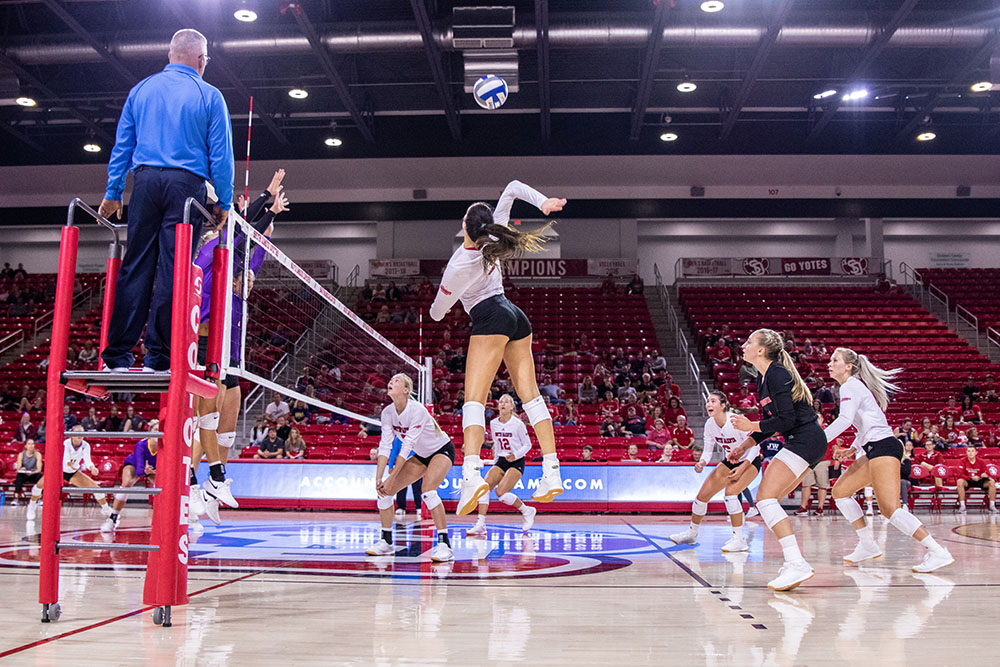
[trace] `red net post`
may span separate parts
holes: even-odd
[[[66,370],[68,345],[78,244],[79,230],[73,226],[66,226],[62,229],[49,360],[47,373],[46,422],[47,445],[44,456],[44,483],[40,550],[39,603],[44,604],[58,603],[59,558],[56,547],[60,531],[60,499],[62,483],[64,422],[63,409],[65,389],[61,382],[62,373]]]
[[[157,484],[162,490],[154,505],[151,542],[159,546],[159,551],[149,554],[144,590],[144,604],[160,606],[172,606],[187,603],[188,535],[188,507],[189,479],[187,471],[191,455],[191,442],[194,430],[193,397],[187,390],[187,376],[195,371],[202,277],[201,271],[190,263],[192,243],[192,227],[187,224],[178,224],[176,230],[170,365],[171,379],[165,399],[165,407],[161,407],[163,440],[162,453],[158,456]]]
[[[228,276],[229,249],[218,245],[213,252],[212,277],[211,311],[209,318],[209,327],[205,378],[213,381],[219,379],[225,328],[227,291],[231,283]]]
[[[108,343],[108,328],[113,312],[118,277],[125,249],[122,243],[115,241],[110,246],[106,269],[105,293],[103,302],[99,350],[97,363],[99,369],[102,362],[100,357]]]

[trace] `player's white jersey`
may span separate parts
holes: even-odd
[[[826,440],[831,442],[853,424],[857,432],[853,446],[859,453],[863,453],[863,444],[894,437],[894,433],[888,424],[885,415],[874,396],[863,382],[853,376],[840,386],[840,401],[839,416],[825,428]]]
[[[65,438],[63,445],[64,450],[63,463],[63,473],[74,473],[82,469],[88,469],[93,467],[90,444],[86,441],[82,441],[79,448],[74,448],[70,438]]]
[[[430,308],[430,316],[437,321],[441,320],[459,298],[466,312],[470,312],[474,306],[490,297],[504,294],[501,267],[497,264],[484,271],[482,254],[480,250],[461,246],[453,254],[446,268],[436,297]],[[509,183],[498,202],[493,215],[494,224],[508,226],[511,207],[515,199],[525,200],[540,209],[546,199],[544,195],[530,187],[516,180]]]
[[[407,404],[402,413],[397,413],[394,403],[391,403],[384,408],[381,415],[381,426],[382,432],[378,452],[379,456],[389,456],[394,438],[398,437],[402,442],[400,456],[407,458],[411,451],[417,455],[426,457],[432,455],[449,442],[448,436],[441,431],[425,406],[413,399],[408,399]]]
[[[503,458],[512,453],[515,460],[524,457],[530,450],[532,445],[525,424],[516,416],[512,415],[506,423],[501,422],[499,418],[492,419],[490,423],[490,431],[494,444],[494,453],[497,459]]]
[[[704,429],[704,443],[701,461],[706,463],[712,460],[713,454],[716,449],[722,449],[720,461],[726,459],[731,451],[742,444],[750,436],[749,432],[741,431],[733,426],[730,419],[732,415],[726,412],[724,423],[722,427],[718,426],[714,418],[708,417]],[[756,444],[745,452],[740,461],[752,461],[760,455],[760,446]]]

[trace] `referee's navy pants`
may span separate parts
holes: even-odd
[[[110,368],[131,366],[134,361],[133,351],[146,327],[145,343],[147,351],[143,366],[155,370],[168,370],[170,361],[170,342],[176,224],[183,223],[183,206],[189,196],[204,205],[206,201],[206,186],[203,178],[185,170],[156,167],[141,166],[134,171],[132,196],[128,206],[128,232],[126,253],[118,276],[114,308],[108,331],[108,345],[101,357]],[[182,260],[192,262],[204,220],[200,213],[192,214],[192,257]]]

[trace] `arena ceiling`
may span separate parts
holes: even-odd
[[[249,98],[254,97],[253,157],[277,159],[357,157],[581,154],[998,153],[1000,137],[1000,9],[995,0],[724,0],[725,9],[711,14],[701,10],[702,0],[494,0],[490,2],[413,0],[0,0],[0,165],[106,162],[120,108],[132,84],[164,67],[168,40],[176,29],[193,26],[209,36],[211,58],[204,78],[224,91],[234,122],[237,157],[243,157]],[[481,110],[464,88],[464,78],[489,71],[505,74],[520,87],[499,111]],[[513,26],[458,30],[473,42],[454,42],[455,8],[488,5],[514,7]],[[257,20],[243,23],[233,16],[238,8],[254,10]],[[971,90],[972,83],[997,81],[997,92]],[[476,38],[495,39],[490,49],[479,48]],[[308,92],[303,100],[288,96],[293,87]],[[16,97],[29,97],[37,106],[18,106]],[[83,152],[86,142],[102,147],[99,153]],[[937,135],[933,141],[916,141],[923,131]],[[694,92],[679,92],[681,82],[694,83]]]

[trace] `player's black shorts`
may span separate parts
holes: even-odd
[[[988,489],[989,481],[990,481],[988,477],[981,477],[977,480],[966,480],[968,488],[979,488],[984,490]]]
[[[782,449],[787,449],[807,462],[808,467],[812,468],[822,460],[826,454],[827,448],[826,437],[822,427],[816,422],[811,422],[796,428],[785,436],[785,443]]]
[[[77,471],[71,472],[67,472],[63,472],[64,483],[68,483],[75,475]]]
[[[475,305],[470,312],[472,323],[470,335],[505,335],[512,341],[522,340],[532,334],[531,324],[523,311],[511,302],[503,295],[495,295]]]
[[[904,447],[896,437],[891,437],[880,440],[864,444],[863,447],[866,457],[870,460],[879,457],[889,456],[901,461],[903,457]]]
[[[506,457],[501,456],[497,458],[497,460],[495,464],[498,469],[505,473],[512,468],[518,470],[523,476],[525,465],[525,461],[524,456],[513,461],[509,461]]]
[[[762,467],[763,463],[763,457],[759,455],[753,460],[752,459],[751,465],[759,472]],[[731,463],[727,458],[722,459],[722,463],[731,470],[733,470],[737,467],[742,464],[742,461],[737,463]]]
[[[198,347],[198,363],[203,366],[206,364],[207,356],[207,336],[199,336]],[[223,386],[228,389],[231,389],[239,385],[239,379],[236,375],[227,374],[223,381]]]
[[[456,453],[453,443],[450,440],[435,452],[426,457],[418,455],[414,451],[413,458],[421,462],[424,466],[428,466],[431,460],[438,454],[442,454],[448,457],[454,465]]]

